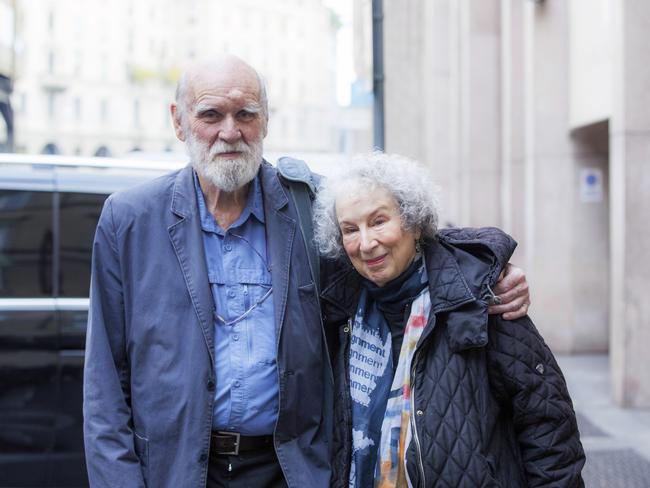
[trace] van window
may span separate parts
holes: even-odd
[[[5,298],[47,297],[52,295],[52,192],[42,191],[0,190],[0,297]]]
[[[60,192],[60,211],[59,229],[60,251],[60,269],[59,296],[64,297],[88,297],[89,292],[92,246],[96,226],[99,218],[106,195],[100,194]]]

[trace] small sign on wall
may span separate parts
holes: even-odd
[[[603,202],[603,171],[599,168],[584,168],[580,170],[580,202]]]

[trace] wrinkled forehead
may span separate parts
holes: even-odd
[[[336,214],[339,214],[343,208],[352,209],[355,211],[371,211],[378,207],[399,210],[399,204],[393,193],[389,189],[373,180],[366,180],[362,178],[340,182],[336,188],[334,193],[335,197],[334,202]]]
[[[223,68],[216,66],[206,66],[189,74],[188,81],[188,102],[192,103],[200,99],[207,97],[226,97],[232,99],[244,100],[247,102],[260,102],[260,85],[259,80],[255,72],[251,69],[244,66],[232,66]]]

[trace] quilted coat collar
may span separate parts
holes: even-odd
[[[515,248],[516,242],[498,229],[457,229],[441,231],[437,239],[426,243],[424,247],[433,315],[447,313],[447,331],[450,348],[455,351],[484,346],[487,342],[487,312],[488,300],[491,295],[490,289],[496,281],[500,271],[507,262]],[[353,316],[358,302],[360,286],[360,277],[349,264],[335,274],[321,294],[324,302],[323,307],[328,322],[342,322]],[[434,326],[435,320],[430,320],[429,329]]]

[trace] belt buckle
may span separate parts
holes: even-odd
[[[217,435],[223,437],[234,437],[234,451],[223,451],[219,454],[226,455],[239,455],[240,439],[241,434],[237,432],[233,432],[217,431]]]

